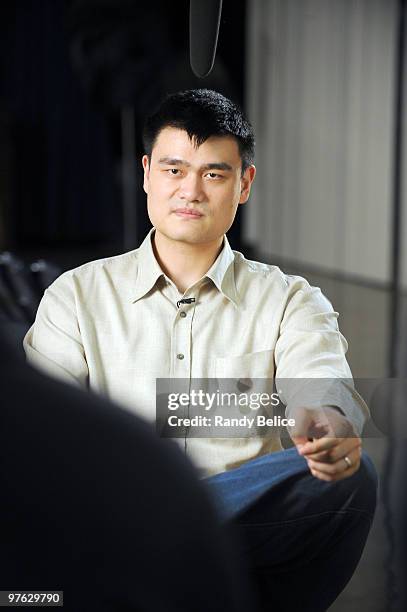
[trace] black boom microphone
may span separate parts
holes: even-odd
[[[190,0],[190,61],[191,67],[196,76],[203,78],[211,72],[215,60],[223,0]]]

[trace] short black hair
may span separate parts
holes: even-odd
[[[184,130],[197,147],[213,136],[233,136],[237,141],[242,162],[242,173],[253,163],[255,144],[253,128],[239,107],[232,101],[216,91],[205,89],[191,89],[167,95],[158,108],[145,121],[143,132],[143,141],[145,152],[150,158],[156,140],[160,132],[167,127],[172,127]]]

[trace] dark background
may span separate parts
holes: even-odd
[[[140,135],[143,120],[165,93],[187,88],[204,87],[217,89],[242,105],[245,82],[245,24],[246,4],[245,0],[224,0],[217,57],[213,73],[205,79],[195,78],[189,64],[189,0],[180,0],[176,3],[154,0],[142,4],[133,0],[18,0],[0,3],[0,227],[0,250],[10,250],[26,259],[45,257],[66,268],[100,256],[112,255],[138,246],[151,226],[147,216],[140,161],[143,152]],[[134,124],[132,138],[135,155],[134,163],[128,171],[137,186],[134,194],[135,222],[130,244],[124,244],[123,221],[123,113],[130,109]],[[241,220],[239,214],[230,236],[233,247],[240,250]]]

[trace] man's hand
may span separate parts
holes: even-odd
[[[299,408],[290,413],[290,417],[295,419],[296,424],[289,433],[300,455],[305,456],[312,475],[324,481],[333,482],[346,478],[352,475],[359,469],[362,450],[360,437],[358,437],[348,419],[332,406],[319,409],[313,409]]]

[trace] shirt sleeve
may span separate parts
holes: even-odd
[[[286,414],[288,418],[295,407],[314,408],[332,406],[344,413],[354,427],[356,432],[360,434],[366,421],[369,417],[369,411],[364,401],[355,389],[351,371],[345,356],[348,346],[346,340],[340,332],[337,323],[338,313],[334,311],[331,304],[318,288],[312,287],[303,279],[296,277],[289,288],[289,294],[280,328],[280,334],[275,348],[276,384],[280,396],[286,407]]]
[[[88,387],[88,369],[81,337],[76,310],[75,298],[70,278],[67,273],[57,279],[45,292],[38,309],[34,323],[25,336],[23,343],[28,362],[53,377],[78,386]]]

